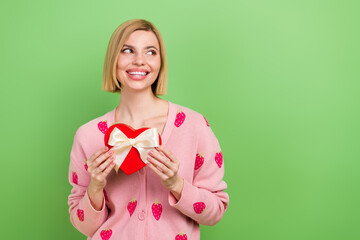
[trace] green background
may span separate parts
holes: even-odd
[[[206,116],[221,145],[224,157],[230,205],[222,220],[213,227],[201,227],[202,239],[289,240],[351,240],[360,239],[359,144],[359,41],[359,1],[326,0],[287,1],[283,0],[229,1],[170,1],[84,1],[2,1],[0,7],[1,97],[1,239],[85,239],[72,225],[69,220],[67,200],[71,188],[67,178],[71,146],[76,129],[83,124],[115,108],[119,101],[119,95],[101,91],[103,61],[110,36],[117,26],[128,19],[143,18],[153,22],[160,30],[165,40],[169,67],[169,79],[168,94],[162,98],[198,111]]]

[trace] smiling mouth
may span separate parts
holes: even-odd
[[[133,76],[145,76],[149,74],[149,72],[139,72],[133,71],[129,72],[131,71],[126,71],[127,73]]]

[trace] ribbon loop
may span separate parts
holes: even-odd
[[[150,128],[146,130],[140,134],[135,138],[129,138],[119,129],[115,127],[109,136],[108,145],[113,146],[113,150],[116,155],[116,159],[114,160],[115,164],[116,173],[125,159],[127,155],[131,149],[133,147],[137,149],[140,155],[142,161],[146,164],[147,162],[146,158],[148,151],[155,147],[159,147],[159,138],[157,128]]]

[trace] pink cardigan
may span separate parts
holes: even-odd
[[[104,133],[107,127],[114,123],[115,109],[83,125],[76,131],[70,156],[69,179],[72,189],[68,199],[70,219],[74,227],[90,239],[98,240],[117,239],[125,240],[129,239],[184,240],[189,239],[196,240],[200,239],[200,233],[199,224],[208,225],[214,225],[221,219],[229,203],[229,197],[225,191],[227,184],[223,181],[224,171],[224,164],[219,143],[204,116],[188,108],[169,102],[168,118],[162,134],[162,145],[169,149],[180,161],[179,176],[184,177],[184,185],[181,197],[179,201],[161,184],[159,177],[146,166],[139,171],[127,176],[120,169],[117,175],[113,170],[108,176],[104,194],[105,200],[100,211],[95,210],[90,203],[87,193],[87,188],[90,182],[90,177],[87,171],[86,160],[96,151],[104,146]]]

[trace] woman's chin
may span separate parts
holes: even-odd
[[[127,85],[129,86],[122,87],[122,91],[132,92],[136,93],[136,92],[140,93],[145,92],[152,92],[151,84],[150,86],[131,86]]]

